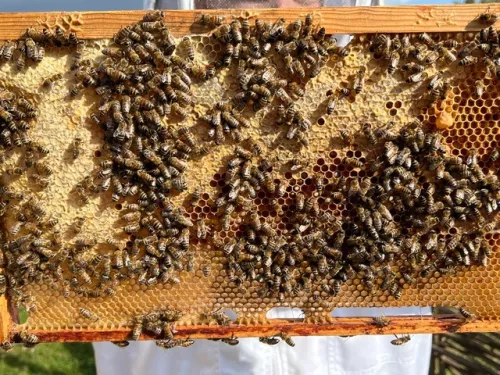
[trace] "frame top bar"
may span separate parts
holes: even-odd
[[[184,11],[165,10],[165,22],[175,36],[181,36],[192,33],[208,33],[210,30],[195,22],[202,14],[222,14],[229,20],[239,17],[259,18],[263,20],[274,21],[281,17],[291,22],[298,18],[304,18],[306,14],[313,13],[316,22],[320,22],[328,34],[404,33],[477,31],[484,27],[478,20],[479,14],[487,12],[500,13],[500,4],[472,4],[468,5],[418,6],[384,7],[344,7],[254,9],[250,12],[240,9],[196,10]],[[75,31],[80,39],[100,39],[112,37],[119,28],[137,22],[147,11],[140,11],[88,12],[75,13],[55,12],[31,13],[0,13],[0,40],[16,39],[30,26],[41,28],[60,26]]]

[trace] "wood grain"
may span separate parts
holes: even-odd
[[[272,21],[282,17],[290,22],[309,13],[313,13],[318,21],[325,27],[328,34],[343,34],[423,32],[456,32],[470,30],[479,30],[482,26],[477,20],[478,15],[487,11],[500,13],[500,4],[472,4],[468,5],[381,7],[295,8],[263,9],[253,9],[250,15],[254,18],[257,14],[260,19]],[[80,38],[89,39],[110,38],[120,28],[140,20],[146,11],[117,11],[115,12],[95,12],[73,13],[56,12],[34,13],[0,13],[0,40],[17,39],[29,26],[37,26],[41,28],[44,21],[49,25],[59,24],[67,28],[72,22],[69,18],[73,17],[74,28]],[[165,11],[165,20],[174,35],[181,36],[190,33],[205,33],[210,31],[199,24],[193,24],[202,13],[223,14],[229,20],[233,17],[245,16],[246,12],[240,9],[224,10]]]
[[[11,327],[11,320],[9,311],[8,306],[8,302],[6,296],[0,296],[0,343],[6,341],[9,336],[9,332]]]
[[[315,324],[305,323],[300,319],[272,319],[267,324],[257,325],[201,326],[176,326],[175,338],[187,338],[198,339],[231,337],[234,333],[234,337],[257,337],[278,335],[281,331],[293,336],[340,336],[382,334],[389,335],[397,333],[420,334],[455,332],[492,332],[500,330],[500,322],[477,321],[467,322],[462,318],[455,315],[439,315],[437,316],[408,316],[388,317],[391,321],[390,326],[380,329],[374,326],[372,318],[334,318],[331,322]],[[97,331],[85,330],[31,331],[36,334],[41,342],[84,342],[107,341],[120,341],[129,339],[130,329],[123,328],[118,330],[107,330]],[[143,335],[140,340],[153,340],[151,336]],[[10,334],[12,339],[17,330],[13,329]]]

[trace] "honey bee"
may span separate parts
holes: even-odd
[[[80,233],[83,228],[83,226],[85,222],[85,218],[81,217],[77,217],[75,222],[74,225],[74,232],[76,233]]]
[[[489,156],[489,160],[490,162],[494,162],[498,160],[500,157],[500,151],[496,148],[492,150]]]
[[[39,339],[38,338],[35,334],[24,331],[19,332],[19,336],[24,346],[30,348],[34,347],[35,345],[39,343]]]
[[[353,88],[355,93],[357,94],[361,93],[362,90],[364,85],[364,81],[365,71],[363,70],[359,70],[356,74],[356,75]]]
[[[99,320],[99,317],[94,314],[87,309],[83,308],[79,308],[79,311],[80,315],[87,319],[92,321],[95,322]]]
[[[258,156],[263,154],[263,149],[261,145],[259,143],[252,140],[250,140],[249,146],[253,155]]]
[[[80,137],[75,137],[73,141],[73,148],[72,153],[73,159],[77,159],[81,153],[82,151],[82,145],[83,139]]]
[[[185,119],[189,116],[189,112],[183,108],[177,103],[173,103],[171,107],[173,113],[174,113],[183,119]]]
[[[24,69],[25,65],[26,57],[25,53],[20,53],[16,61],[16,66],[17,70],[21,70]]]
[[[474,94],[476,98],[480,98],[483,95],[485,87],[483,80],[476,80],[474,84]]]
[[[439,55],[440,54],[448,65],[456,61],[457,59],[457,58],[453,52],[452,52],[448,49],[442,46],[438,48]]]
[[[491,42],[496,43],[498,40],[498,34],[496,28],[495,28],[492,26],[491,25],[488,29],[488,41]]]
[[[70,91],[70,95],[73,97],[77,96],[81,93],[84,88],[84,87],[83,83],[80,82],[73,85]]]
[[[206,239],[209,230],[205,223],[204,219],[201,218],[197,220],[197,238],[200,239]]]
[[[0,343],[0,348],[6,352],[8,352],[13,349],[13,344],[11,342],[7,341]]]
[[[441,70],[440,72],[436,73],[431,79],[428,85],[428,90],[432,90],[437,88],[440,84],[443,73]]]
[[[391,343],[393,345],[399,346],[405,344],[411,340],[411,337],[408,335],[404,335],[400,337],[399,337],[396,335],[395,334],[396,339],[392,340]]]
[[[333,95],[328,99],[327,106],[327,115],[332,115],[336,108],[337,104],[337,97]]]
[[[42,83],[42,85],[44,88],[51,89],[53,88],[55,82],[63,78],[63,76],[61,73],[57,73],[46,78],[44,80]]]
[[[47,178],[35,173],[33,173],[30,177],[31,181],[32,179],[34,183],[42,188],[45,188],[49,186],[50,182],[51,181]]]
[[[463,307],[460,307],[459,310],[460,314],[462,314],[466,319],[467,320],[473,320],[477,317],[475,315],[467,310]]]
[[[229,345],[234,346],[239,344],[239,340],[232,335],[231,338],[222,338],[221,341]]]
[[[111,343],[112,343],[118,347],[123,348],[127,347],[128,345],[129,347],[129,342],[127,341],[111,341]]]
[[[469,55],[460,60],[458,64],[460,66],[468,66],[476,64],[478,62],[478,58],[474,56],[471,56]]]
[[[362,127],[362,130],[365,136],[368,140],[371,145],[376,145],[377,141],[377,139],[372,129],[372,127],[370,123],[364,123]]]
[[[378,328],[383,328],[389,326],[391,323],[391,321],[387,318],[383,316],[378,316],[373,318],[373,324]]]
[[[225,17],[218,15],[206,14],[202,14],[199,19],[199,22],[203,24],[204,25],[212,27],[212,28],[220,26],[224,22],[225,18]]]
[[[441,57],[438,51],[433,51],[431,52],[425,56],[424,61],[425,64],[429,65],[433,64]]]
[[[202,265],[202,272],[205,277],[209,277],[211,273],[211,268],[210,263],[205,263],[207,264]]]
[[[6,293],[7,287],[7,280],[4,274],[0,274],[0,295],[4,295]]]
[[[276,337],[259,337],[259,342],[263,343],[267,345],[273,346],[278,344],[280,341],[280,339]]]
[[[282,333],[281,331],[280,336],[289,346],[294,347],[295,345],[295,343],[290,336],[283,332]]]
[[[389,59],[388,72],[389,74],[393,74],[397,68],[398,65],[400,60],[400,56],[399,53],[396,52],[392,52]]]
[[[409,76],[406,80],[407,83],[416,83],[420,82],[424,79],[424,75],[421,71],[420,73],[415,73]]]
[[[140,337],[143,331],[143,324],[142,320],[138,319],[136,319],[136,321],[132,328],[131,337],[132,340],[135,341],[139,340]]]
[[[16,167],[12,168],[8,168],[6,171],[6,172],[8,175],[19,176],[23,175],[26,172],[24,168],[19,167]]]
[[[37,47],[35,42],[32,38],[28,37],[29,38],[26,38],[24,42],[25,44],[26,54],[27,58],[31,59],[33,60],[35,56],[36,50]]]
[[[480,14],[478,18],[478,21],[483,24],[486,25],[490,25],[496,23],[498,19],[498,15],[496,13],[492,13],[488,11],[488,12]]]
[[[350,145],[354,142],[354,135],[353,133],[348,131],[344,129],[340,131],[340,137],[345,144]]]
[[[2,59],[7,61],[11,60],[13,53],[16,48],[16,42],[6,41],[2,47],[2,52],[1,57]]]
[[[408,71],[412,73],[419,73],[424,71],[425,69],[426,68],[422,65],[417,64],[419,63],[414,62],[410,62],[405,64],[404,64],[401,69],[401,70],[406,71]]]
[[[188,347],[194,344],[194,340],[189,339],[186,339],[182,340],[175,340],[173,341],[177,341],[177,346],[182,347]]]
[[[364,165],[363,164],[360,160],[353,158],[352,158],[347,157],[343,159],[343,163],[348,166],[350,166],[356,168],[360,168]]]

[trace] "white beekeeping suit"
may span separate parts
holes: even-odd
[[[395,346],[390,343],[394,336],[374,336],[334,337],[293,337],[295,347],[290,347],[283,342],[272,347],[259,342],[257,338],[240,339],[239,346],[230,346],[224,343],[198,339],[190,348],[175,348],[167,351],[156,346],[154,341],[142,342],[131,342],[127,348],[120,348],[110,343],[94,343],[97,370],[99,375],[164,375],[169,374],[244,375],[248,374],[263,375],[396,375],[428,375],[431,350],[431,335],[412,335],[410,341],[402,346]],[[397,308],[369,309],[336,309],[334,316],[363,316],[416,315],[430,312],[429,308]],[[289,308],[272,309],[268,317],[279,318],[293,317]]]
[[[240,339],[239,345],[233,347],[223,343],[204,340],[197,340],[194,345],[188,348],[175,348],[167,351],[156,346],[154,341],[144,342],[131,342],[127,348],[120,348],[110,343],[94,343],[97,370],[99,375],[155,375],[178,374],[186,375],[197,374],[244,375],[248,374],[265,375],[314,375],[318,374],[339,375],[428,375],[431,350],[431,335],[411,335],[411,341],[402,346],[395,346],[390,343],[394,336],[381,336],[333,337],[294,337],[295,347],[290,347],[283,342],[273,347],[260,343],[257,338]],[[372,309],[351,308],[334,310],[334,317],[356,316],[425,315],[430,313],[430,308],[394,308]],[[194,9],[196,0],[144,0],[144,7],[148,9]],[[325,0],[325,6],[359,6],[382,5],[380,0]],[[289,308],[274,309],[268,314],[268,318],[297,318]],[[349,42],[349,36],[337,36],[340,45]],[[228,7],[236,7],[234,0],[223,0]],[[264,2],[255,3],[266,8]]]

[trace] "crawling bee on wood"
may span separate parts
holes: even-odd
[[[38,338],[35,334],[24,331],[23,331],[19,333],[20,338],[24,346],[30,348],[34,347],[35,345],[39,343],[39,339]]]
[[[383,316],[378,316],[373,318],[373,324],[378,328],[383,328],[389,326],[391,323],[391,321],[387,318]]]
[[[7,352],[13,349],[13,345],[10,341],[7,341],[0,343],[0,348],[6,352]]]
[[[221,26],[225,19],[225,17],[218,15],[206,14],[202,14],[199,19],[199,22],[204,25],[212,27],[216,27]]]
[[[487,25],[491,25],[497,22],[498,18],[498,14],[494,13],[488,11],[479,15],[478,20],[481,24]]]

